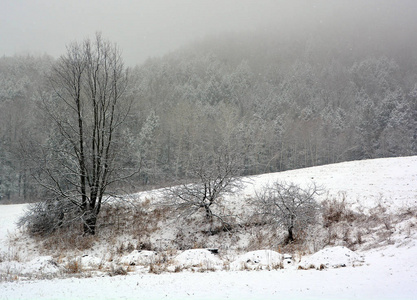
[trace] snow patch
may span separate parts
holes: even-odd
[[[327,268],[335,268],[351,266],[357,266],[362,265],[364,261],[363,257],[359,256],[358,254],[343,246],[338,246],[336,247],[326,248],[321,250],[310,256],[302,258],[299,266],[304,269],[311,269],[309,268],[321,269],[323,266]]]
[[[224,265],[221,259],[210,251],[206,249],[191,249],[183,252],[176,257],[174,261],[177,265],[184,268],[195,267],[202,267],[208,269],[217,268]]]
[[[62,271],[55,260],[50,256],[42,256],[34,259],[28,262],[9,261],[1,262],[0,265],[0,273],[13,275],[34,277],[44,275],[42,276],[55,275]]]
[[[279,253],[271,250],[259,250],[253,251],[247,253],[240,256],[234,261],[230,265],[230,269],[233,270],[256,269],[260,269],[275,268],[281,265],[283,260],[283,256]]]
[[[122,264],[133,265],[144,265],[154,263],[157,255],[156,252],[152,251],[138,250],[134,250],[129,254],[121,258],[120,261]]]
[[[103,260],[97,257],[88,255],[85,255],[80,258],[80,260],[81,266],[84,268],[96,268],[102,264]]]

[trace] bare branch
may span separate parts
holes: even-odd
[[[258,210],[257,214],[264,216],[268,221],[282,226],[288,231],[288,242],[295,240],[294,232],[315,222],[319,206],[315,200],[315,196],[321,193],[322,190],[314,183],[306,188],[302,188],[298,185],[292,183],[278,182],[265,186],[261,191],[257,191],[254,203]]]

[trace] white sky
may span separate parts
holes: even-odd
[[[265,19],[269,19],[279,7],[278,3],[283,1],[263,0],[253,1],[243,0],[237,1],[203,0],[52,0],[0,0],[0,55],[27,54],[40,54],[47,53],[57,57],[65,52],[65,45],[75,40],[82,40],[87,37],[92,37],[96,31],[101,31],[104,37],[118,44],[122,50],[126,62],[130,65],[139,63],[150,56],[158,56],[174,49],[191,40],[222,31],[232,31],[254,29],[265,24]]]
[[[283,20],[298,18],[300,23],[307,19],[319,22],[323,16],[329,16],[342,10],[336,4],[344,3],[349,6],[360,5],[356,8],[360,12],[362,3],[380,3],[375,0],[239,0],[0,0],[0,56],[10,56],[16,54],[49,54],[55,57],[65,53],[65,46],[73,41],[80,41],[88,37],[92,37],[96,31],[102,32],[103,37],[117,43],[121,49],[126,63],[131,66],[135,65],[152,56],[160,56],[190,41],[221,32],[232,32],[254,30],[275,24],[283,24]]]

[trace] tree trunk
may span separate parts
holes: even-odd
[[[210,205],[206,205],[204,206],[206,213],[206,219],[210,221],[213,219],[213,215],[211,210],[209,206]]]
[[[83,231],[84,229],[84,235],[95,235],[96,229],[97,215],[95,212],[91,212],[87,214],[84,220]]]
[[[293,226],[290,226],[288,229],[288,233],[287,244],[294,241],[293,230]]]
[[[294,228],[295,217],[292,213],[291,215],[290,218],[290,225],[288,227],[288,234],[287,243],[293,242],[294,240],[293,230]]]

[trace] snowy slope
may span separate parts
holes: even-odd
[[[16,235],[16,222],[26,206],[25,204],[20,204],[18,205],[0,205],[0,253],[8,251],[9,245],[8,238],[12,235]]]
[[[328,165],[288,171],[279,173],[266,174],[253,177],[253,185],[249,185],[243,193],[251,194],[253,190],[273,181],[278,180],[288,182],[293,182],[302,185],[307,185],[313,182],[329,191],[330,196],[337,197],[339,193],[344,193],[349,203],[354,204],[358,202],[362,207],[372,207],[380,201],[387,203],[394,208],[405,206],[417,205],[417,156],[412,157],[390,158],[346,162]]]
[[[408,230],[403,230],[385,246],[352,254],[339,246],[301,258],[307,270],[291,268],[254,271],[221,271],[200,273],[187,270],[180,273],[163,273],[159,275],[144,273],[130,273],[126,276],[58,279],[29,281],[0,282],[0,299],[227,299],[412,299],[416,299],[417,291],[417,229],[416,215],[408,225]],[[393,211],[398,209],[417,205],[417,156],[412,157],[380,159],[350,162],[251,177],[245,190],[239,195],[230,196],[229,202],[237,202],[241,197],[253,194],[254,190],[276,179],[303,185],[315,182],[329,191],[330,196],[336,196],[340,193],[345,193],[348,203],[360,208],[369,208],[378,203],[382,203]],[[22,212],[24,205],[0,206],[0,252],[9,251],[7,235],[20,236],[15,231],[14,222]],[[201,251],[190,251],[178,256],[178,260],[183,265],[201,256],[213,266],[221,265],[220,262]],[[327,268],[322,271],[307,268],[311,265],[348,265],[340,268]],[[247,255],[242,255],[235,260],[240,263],[248,260]],[[29,258],[28,262],[46,261],[46,259],[37,259]],[[148,197],[153,193],[142,193],[142,197]],[[0,268],[0,272],[6,271]]]

